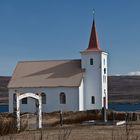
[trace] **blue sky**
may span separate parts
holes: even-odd
[[[78,53],[88,47],[90,33],[93,17],[92,10],[95,9],[95,14],[96,24],[100,45],[101,48],[109,53],[108,66],[109,64],[109,75],[120,74],[127,74],[130,72],[140,71],[140,7],[140,0],[11,0],[1,0],[0,3],[0,75],[12,75],[14,69],[18,61],[29,60],[37,60],[60,59],[71,59],[80,58],[80,53]]]

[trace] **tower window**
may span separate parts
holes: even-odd
[[[104,93],[106,97],[106,89],[104,89]]]
[[[103,75],[103,82],[106,83],[106,77],[107,76]]]
[[[91,96],[91,104],[95,104],[95,97],[93,96]]]
[[[66,104],[66,96],[64,92],[61,92],[60,95],[60,104]]]
[[[90,65],[93,65],[93,58],[90,58]]]
[[[104,58],[104,64],[105,66],[105,62],[106,62]]]
[[[23,98],[22,100],[22,104],[27,104],[27,98]]]
[[[104,68],[104,74],[106,74],[106,68]]]
[[[46,104],[46,94],[44,93],[40,94],[42,95],[42,104]]]

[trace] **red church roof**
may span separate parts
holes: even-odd
[[[87,47],[86,51],[101,51],[98,40],[98,36],[96,30],[95,22],[93,19],[93,23],[90,37],[88,49]]]

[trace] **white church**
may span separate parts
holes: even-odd
[[[85,110],[100,109],[105,106],[108,109],[108,101],[107,78],[107,53],[102,50],[101,49],[98,42],[98,38],[95,23],[93,19],[93,26],[92,24],[91,34],[88,47],[83,51],[81,51],[81,59],[73,60],[75,59],[69,60],[57,60],[35,61],[24,61],[18,62],[9,84],[8,86],[9,90],[9,112],[14,112],[15,108],[16,96],[18,92],[21,96],[27,93],[31,93],[36,95],[40,93],[42,100],[42,112],[51,112],[60,110],[67,111],[80,111]],[[37,104],[36,99],[27,97],[21,100],[19,104],[20,104],[20,108],[21,112],[35,112]]]

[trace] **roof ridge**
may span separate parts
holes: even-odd
[[[27,61],[29,60],[25,61],[18,61],[18,63],[22,63],[33,62],[42,62],[55,61],[78,61],[82,59],[61,59],[59,60],[35,60],[29,61],[31,60]]]

